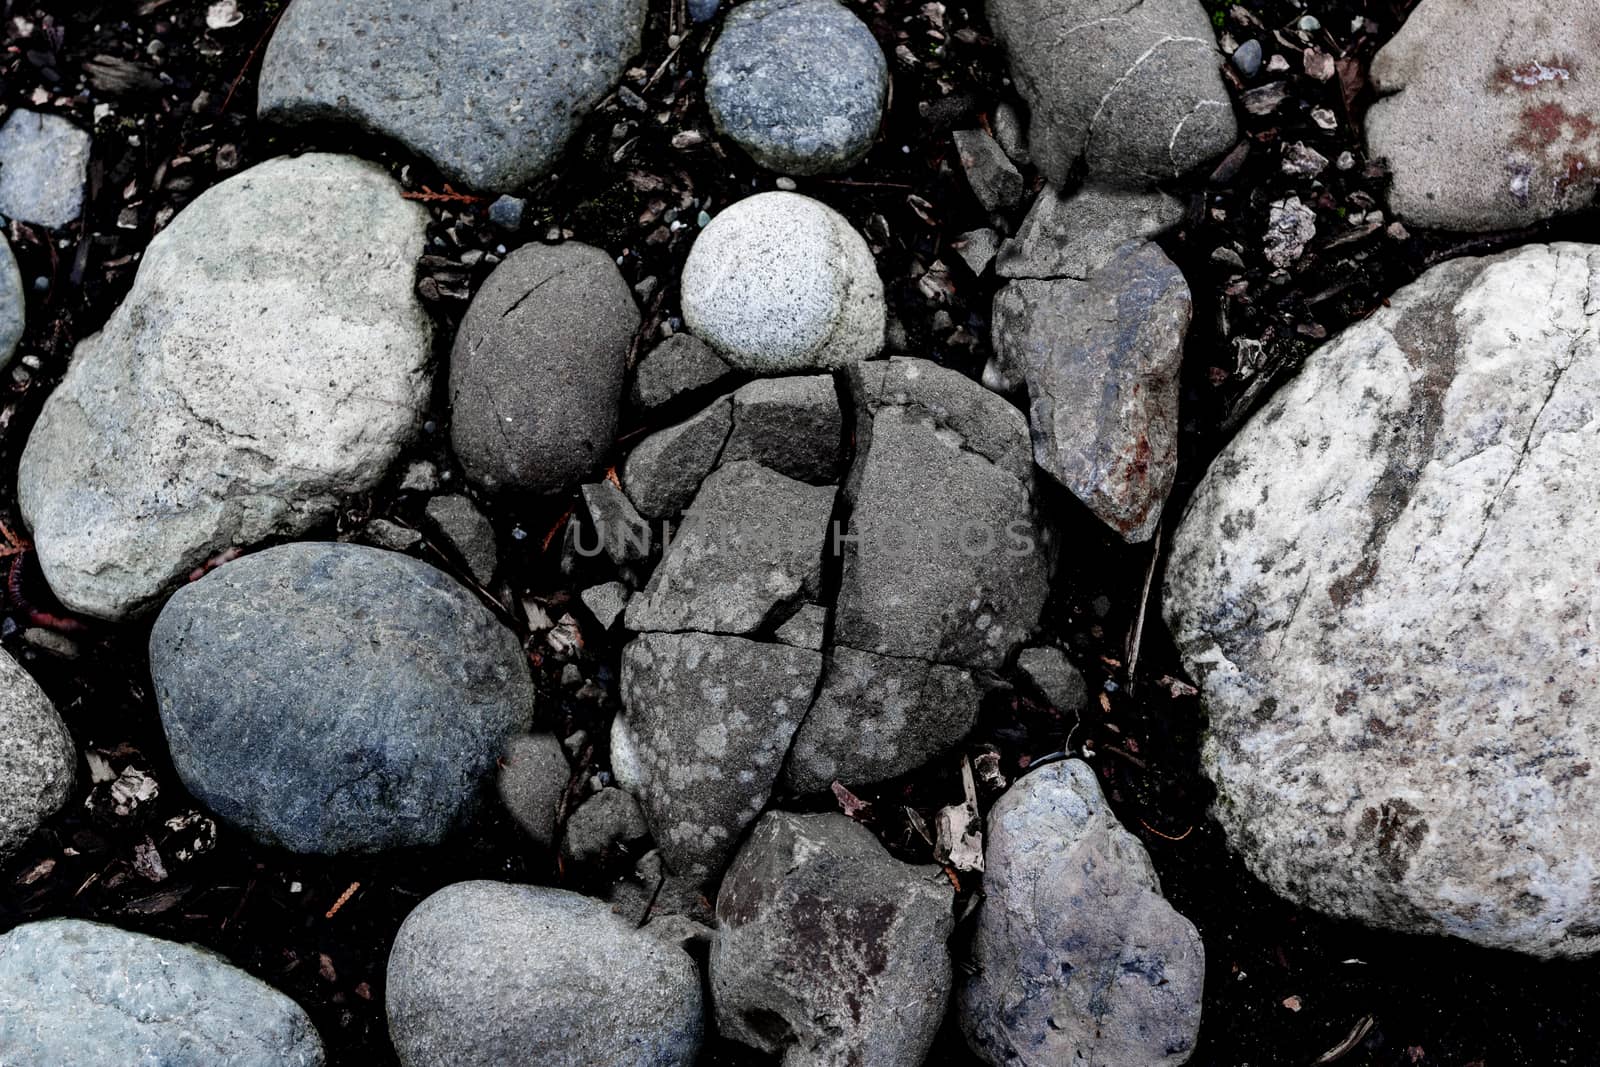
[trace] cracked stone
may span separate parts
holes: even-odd
[[[1600,247],[1558,243],[1440,264],[1311,356],[1214,461],[1176,533],[1167,567],[1165,614],[1186,666],[1201,690],[1210,725],[1201,764],[1219,790],[1214,813],[1256,877],[1303,906],[1390,929],[1441,934],[1543,957],[1593,955],[1600,946],[1591,918],[1600,904],[1590,858],[1600,850],[1600,780],[1590,772],[1600,753],[1591,725],[1596,678],[1586,621],[1593,610],[1594,515],[1600,506],[1600,445],[1593,431],[1600,380]]]
[[[1018,669],[1057,709],[1073,713],[1082,707],[1087,697],[1087,687],[1082,675],[1059,649],[1048,647],[1036,647],[1023,650],[1018,659]]]
[[[687,333],[675,333],[663,341],[641,360],[636,370],[630,398],[634,406],[644,412],[651,412],[699,390],[710,388],[733,373],[733,369],[706,343]]]
[[[705,478],[715,466],[732,428],[732,403],[730,397],[723,397],[683,422],[656,432],[645,439],[629,453],[622,470],[622,482],[627,495],[642,515],[652,519],[676,518],[690,505]]]
[[[494,529],[487,517],[465,495],[451,494],[430,499],[424,510],[425,515],[449,549],[464,562],[471,578],[481,586],[487,586],[493,577],[498,561]]]
[[[1021,203],[1027,193],[1023,177],[992,136],[981,129],[953,131],[952,137],[969,185],[981,206],[988,212],[1009,211]]]
[[[833,378],[828,374],[757,380],[732,393],[734,424],[720,457],[721,463],[750,459],[792,478],[814,484],[838,483],[845,457],[843,419]]]
[[[1133,191],[1093,185],[1082,187],[1064,199],[1052,185],[1043,188],[1014,238],[1002,245],[996,264],[996,273],[1005,278],[1087,278],[1110,260],[1123,245],[1130,241],[1155,238],[1176,226],[1184,216],[1183,203],[1160,190]]]
[[[619,566],[641,562],[649,556],[653,540],[653,532],[623,491],[609,480],[582,485],[581,493],[594,528],[595,544],[585,541],[583,546],[586,552],[597,547]]]

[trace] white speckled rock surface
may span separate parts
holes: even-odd
[[[1436,932],[1542,956],[1577,956],[1600,950],[1600,774],[1600,585],[1596,585],[1600,469],[1600,246],[1561,244],[1442,264],[1311,357],[1300,374],[1266,404],[1213,463],[1175,537],[1167,573],[1165,616],[1211,716],[1202,764],[1220,789],[1214,812],[1253,871],[1279,893],[1324,911],[1410,932]]]
[[[719,214],[698,237],[686,261],[681,278],[682,308],[688,327],[737,368],[761,374],[837,368],[874,356],[883,345],[886,315],[882,282],[867,244],[842,215],[818,201],[792,192],[767,192],[741,200]]]
[[[0,650],[0,858],[14,851],[70,798],[78,758],[73,741],[54,705],[28,672],[7,653]]]

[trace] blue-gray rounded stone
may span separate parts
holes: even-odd
[[[752,0],[732,10],[708,59],[706,97],[716,127],[762,166],[788,174],[810,175],[846,170],[869,152],[881,120],[888,87],[887,65],[880,46],[864,24],[835,0]]]
[[[438,843],[473,807],[506,739],[531,719],[534,697],[525,658],[516,637],[464,588],[432,566],[399,554],[349,544],[297,543],[270,549],[225,565],[175,594],[155,622],[150,641],[152,677],[174,765],[186,786],[217,813],[269,843],[307,854],[364,851]]]

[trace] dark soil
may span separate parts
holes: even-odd
[[[1203,717],[1160,621],[1158,557],[1134,673],[1131,643],[1153,559],[1152,546],[1127,547],[1061,491],[1049,497],[1064,538],[1050,625],[1092,684],[1089,708],[1055,710],[1024,691],[992,697],[966,754],[997,750],[1007,778],[1055,751],[1088,753],[1124,823],[1148,845],[1171,901],[1201,929],[1210,966],[1198,1065],[1310,1064],[1361,1029],[1340,1064],[1538,1066],[1600,1062],[1599,965],[1550,963],[1332,922],[1274,897],[1243,868],[1206,814],[1212,791],[1197,767]],[[77,915],[212,947],[291,995],[311,1012],[336,1064],[392,1063],[381,1004],[387,947],[406,912],[439,886],[471,876],[532,881],[602,892],[636,857],[619,854],[605,871],[570,871],[530,844],[494,804],[445,848],[372,858],[309,859],[259,847],[204,816],[173,774],[151,696],[145,654],[148,625],[101,625],[40,637],[40,617],[59,613],[26,553],[10,579],[2,638],[54,697],[80,746],[119,774],[130,766],[153,775],[160,793],[128,810],[84,769],[78,798],[0,871],[0,929],[44,916]],[[1189,219],[1165,244],[1188,276],[1197,308],[1184,371],[1182,465],[1169,523],[1229,433],[1322,339],[1367,314],[1432,261],[1547,237],[1543,231],[1472,240],[1371,229],[1350,220],[1383,206],[1384,172],[1361,148],[1366,62],[1401,22],[1410,0],[1270,1],[1217,11],[1218,30],[1290,58],[1288,74],[1263,73],[1240,91],[1282,77],[1290,91],[1271,115],[1240,113],[1249,152],[1188,189]],[[0,408],[0,518],[16,532],[15,467],[30,425],[78,340],[99,328],[130,286],[141,250],[178,208],[240,167],[318,144],[254,122],[254,74],[280,0],[246,0],[242,25],[207,32],[204,0],[33,4],[6,0],[0,95],[5,105],[63,112],[96,131],[86,219],[56,235],[15,224],[9,234],[29,290],[29,327]],[[709,31],[687,28],[680,3],[654,0],[646,52],[626,82],[645,106],[620,93],[593,115],[557,172],[527,191],[533,217],[516,237],[494,232],[479,201],[449,192],[434,172],[386,145],[357,140],[359,154],[386,161],[411,191],[435,193],[433,240],[418,286],[439,317],[442,358],[468,296],[493,263],[462,266],[461,253],[568,235],[617,254],[647,313],[635,350],[646,351],[676,314],[676,277],[703,210],[712,213],[774,180],[711,136],[698,81]],[[971,196],[947,133],[986,122],[1009,92],[1002,59],[976,6],[850,0],[890,56],[893,96],[878,146],[848,177],[800,181],[799,189],[838,207],[870,238],[886,283],[899,348],[976,374],[985,362],[993,276],[973,277],[949,245],[960,232],[991,223]],[[572,499],[495,506],[505,579],[488,594],[522,634],[525,598],[591,623],[571,598],[590,575],[561,573],[561,533]],[[531,634],[543,729],[588,732],[591,757],[574,778],[604,772],[617,650],[590,624],[578,663],[604,694],[563,689],[549,644]],[[902,857],[928,862],[932,850],[918,827],[961,793],[953,756],[905,780],[862,792],[868,824]],[[1296,194],[1317,211],[1319,236],[1299,262],[1275,275],[1260,253],[1269,203]],[[423,497],[391,488],[352,503],[328,536],[351,532],[376,515],[418,526]],[[1279,145],[1302,140],[1331,160],[1349,150],[1356,165],[1311,179],[1281,173]],[[442,394],[415,458],[430,458],[459,485],[447,447],[448,410]],[[1325,83],[1303,74],[1300,52],[1309,46],[1339,58],[1337,75]],[[745,1049],[713,1042],[705,1063],[757,1063]],[[952,1026],[932,1062],[971,1063]],[[1594,218],[1559,224],[1562,238],[1600,240]],[[979,880],[963,876],[958,911],[967,914]],[[328,130],[321,146],[350,151],[349,133]],[[1306,34],[1294,27],[1308,10],[1325,28]],[[428,559],[461,573],[447,554],[427,544]],[[673,147],[685,130],[706,133],[702,143]],[[1317,125],[1312,109],[1328,108],[1336,127]],[[1226,245],[1244,266],[1213,260]],[[624,442],[653,428],[631,422]]]

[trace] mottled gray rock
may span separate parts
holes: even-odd
[[[609,630],[623,613],[630,598],[628,588],[620,582],[614,581],[591,587],[583,591],[581,597],[584,604],[604,629]]]
[[[1371,82],[1384,97],[1372,105],[1365,120],[1370,155],[1387,158],[1394,175],[1389,191],[1389,207],[1409,224],[1455,230],[1514,230],[1594,203],[1600,164],[1600,85],[1589,68],[1593,49],[1574,43],[1600,41],[1600,9],[1591,4],[1531,5],[1502,0],[1422,0],[1371,63]]]
[[[636,370],[631,392],[631,403],[641,411],[650,412],[696,391],[712,387],[733,373],[732,369],[709,345],[690,334],[681,332],[670,335],[641,360]]]
[[[872,33],[852,12],[834,0],[750,0],[735,7],[727,18],[707,60],[705,92],[707,105],[717,129],[763,166],[786,174],[809,175],[842,171],[860,162],[870,150],[880,124],[889,83],[886,61]]]
[[[1057,709],[1070,712],[1079,710],[1087,698],[1087,687],[1082,675],[1059,649],[1051,647],[1035,647],[1022,650],[1018,658],[1018,668],[1038,690],[1044,694]]]
[[[1048,576],[1041,533],[1032,510],[1032,468],[1025,420],[1007,401],[960,374],[925,361],[897,358],[856,367],[848,377],[858,409],[856,428],[857,456],[848,483],[854,505],[843,550],[843,576],[837,604],[835,640],[863,651],[977,667],[999,667],[1035,627],[1047,592]]]
[[[751,459],[786,476],[814,484],[838,483],[845,459],[843,420],[834,379],[826,374],[753,381],[732,394],[734,425],[721,454],[720,463]]]
[[[996,256],[1000,247],[1000,238],[996,231],[987,227],[962,233],[952,245],[975,276],[981,276]]]
[[[1017,87],[1033,114],[1028,143],[1036,166],[1054,185],[1065,185],[1080,162],[1091,179],[1126,186],[1148,185],[1181,175],[1231,147],[1237,132],[1231,102],[1218,69],[1222,61],[1205,7],[1197,0],[1141,0],[1131,6],[1122,0],[988,0],[990,24],[1007,51]]]
[[[746,460],[722,466],[706,479],[645,591],[630,603],[625,620],[629,629],[748,634],[762,628],[773,612],[803,597],[817,595],[836,486],[810,486]]]
[[[1315,354],[1216,458],[1175,535],[1167,571],[1165,613],[1184,663],[1201,687],[1209,724],[1201,765],[1219,788],[1214,813],[1253,872],[1275,890],[1307,906],[1389,928],[1440,933],[1542,956],[1588,956],[1600,949],[1593,917],[1600,905],[1593,869],[1600,842],[1593,654],[1587,619],[1593,608],[1600,451],[1593,429],[1600,386],[1600,246],[1559,244],[1440,264]]]
[[[1230,58],[1236,70],[1246,79],[1254,78],[1260,71],[1264,56],[1263,47],[1260,40],[1252,38],[1237,47]]]
[[[1031,165],[1031,155],[1028,150],[1023,122],[1016,109],[1009,102],[1001,101],[995,108],[991,116],[994,139],[1017,166]]]
[[[442,5],[396,0],[295,0],[280,20],[262,61],[257,110],[264,119],[296,124],[343,122],[378,133],[431,160],[448,178],[474,187],[507,190],[535,179],[554,165],[583,116],[610,90],[640,46],[646,6],[643,0],[554,0],[534,5],[485,0]]]
[[[1020,204],[1026,195],[1024,179],[994,138],[981,129],[955,130],[952,137],[969,185],[981,206],[988,212],[1008,211]]]
[[[696,1061],[704,1026],[700,978],[694,961],[683,951],[627,924],[602,902],[558,889],[473,880],[448,886],[424,900],[403,922],[388,959],[386,1002],[390,1036],[402,1067],[496,1067],[525,1061],[534,1049],[541,1067],[689,1067]]]
[[[790,192],[766,192],[738,201],[719,214],[694,242],[683,270],[680,285],[683,314],[690,329],[712,345],[732,366],[761,375],[810,369],[836,369],[874,356],[883,345],[886,314],[882,283],[867,243],[839,213],[818,201]]]
[[[344,496],[375,489],[422,419],[430,391],[431,325],[414,292],[416,261],[424,246],[427,216],[381,168],[349,157],[314,154],[265,162],[204,192],[149,243],[129,294],[100,332],[79,343],[65,378],[46,402],[19,466],[18,498],[52,591],[72,610],[114,620],[148,609],[197,566],[224,548],[297,535],[332,516]]]
[[[970,670],[917,659],[880,656],[836,644],[829,653],[823,684],[792,746],[785,775],[786,784],[797,793],[826,792],[834,780],[856,785],[869,784],[912,771],[954,747],[969,733],[977,717],[980,693]]]
[[[378,518],[367,522],[355,536],[354,540],[382,549],[399,552],[408,551],[422,542],[422,535],[414,529],[386,519]]]
[[[609,898],[614,912],[636,925],[647,923],[655,924],[664,919],[681,917],[705,928],[714,921],[713,904],[705,895],[703,883],[698,879],[675,875],[669,870],[659,849],[653,849],[639,858],[634,867],[635,881],[623,879],[614,882]]]
[[[1130,241],[1151,239],[1173,228],[1183,219],[1183,203],[1159,190],[1141,191],[1091,185],[1081,188],[1068,197],[1061,197],[1053,186],[1043,188],[1013,239],[1002,245],[995,268],[1001,277],[1049,279],[1064,278],[1085,279],[1108,262]]]
[[[654,519],[675,518],[689,506],[703,481],[715,466],[732,427],[732,402],[725,396],[683,422],[656,432],[643,440],[629,454],[622,469],[622,482],[627,495],[643,516]]]
[[[533,692],[520,643],[474,597],[447,575],[411,557],[348,544],[298,543],[273,548],[224,565],[174,594],[157,619],[150,638],[151,674],[174,765],[186,787],[218,814],[271,843],[299,852],[334,853],[437,843],[476,804],[480,785],[508,738],[532,716]]]
[[[516,734],[506,745],[505,754],[499,761],[496,782],[499,799],[518,824],[539,844],[548,846],[554,842],[558,806],[571,778],[571,771],[561,745],[552,734]]]
[[[51,1067],[104,1064],[160,1064],[164,1067],[319,1067],[326,1062],[322,1043],[309,1017],[294,1001],[207,950],[70,918],[21,924],[0,937],[0,1044],[7,1067]]]
[[[1106,803],[1091,768],[1078,759],[1045,765],[1019,779],[996,803],[988,816],[983,901],[971,950],[975,971],[958,991],[959,1019],[970,1046],[985,1062],[999,1067],[1068,1062],[1092,1067],[1152,1067],[1185,1063],[1192,1053],[1201,1020],[1205,952],[1195,928],[1163,898],[1156,873],[1142,844],[1120,825]]]
[[[81,214],[91,146],[90,135],[62,116],[18,109],[0,125],[0,216],[53,228],[66,226]]]
[[[28,673],[9,654],[0,649],[0,858],[14,851],[69,799],[74,782],[78,756],[71,736],[51,701]]]
[[[569,817],[562,845],[563,854],[568,860],[580,863],[592,863],[600,860],[605,852],[617,844],[645,837],[649,831],[638,803],[627,791],[614,787],[605,787],[585,800]]]
[[[452,445],[469,478],[490,491],[563,492],[601,465],[613,443],[628,350],[641,320],[631,292],[608,253],[574,241],[554,246],[524,244],[496,268],[475,295],[457,333],[451,357]]]
[[[707,879],[722,869],[745,827],[759,815],[780,772],[786,752],[813,695],[821,668],[821,656],[814,651],[720,635],[648,633],[636,638],[622,653],[621,689],[626,711],[613,722],[611,756],[618,781],[638,796],[657,842],[675,873]]]
[[[908,865],[893,859],[868,829],[839,814],[797,815],[774,811],[761,819],[727,873],[717,899],[718,934],[710,963],[712,995],[721,1034],[771,1054],[782,1054],[784,1064],[871,1064],[875,1067],[919,1067],[930,1054],[952,986],[952,967],[946,944],[952,930],[952,888],[939,867]]]
[[[448,548],[461,558],[473,580],[484,587],[492,580],[497,564],[495,533],[491,523],[469,498],[459,493],[432,498],[425,507],[425,516],[434,527]]]
[[[582,496],[597,538],[593,545],[585,544],[584,549],[602,551],[619,566],[640,562],[648,557],[653,543],[653,532],[649,524],[639,514],[632,503],[617,485],[608,480],[582,485]]]
[[[487,213],[491,223],[502,230],[509,232],[514,232],[520,229],[523,223],[527,206],[527,202],[521,198],[503,194],[491,203]]]
[[[774,639],[786,645],[819,651],[823,648],[828,618],[828,608],[818,604],[804,604],[774,632]]]
[[[1086,279],[1015,279],[995,295],[993,333],[997,363],[1006,379],[1026,383],[1036,463],[1130,543],[1145,541],[1155,534],[1177,467],[1179,370],[1193,303],[1182,273],[1154,243],[1132,242]]]
[[[26,318],[26,300],[21,277],[9,242],[0,238],[0,362],[9,361],[24,333]]]

